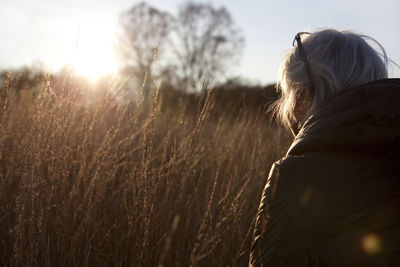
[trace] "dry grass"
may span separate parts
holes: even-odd
[[[106,91],[99,92],[88,101],[82,90],[68,90],[66,85],[54,85],[44,82],[35,89],[16,92],[8,78],[1,92],[0,105],[0,266],[242,266],[247,264],[254,218],[269,167],[284,151],[287,135],[278,128],[269,125],[263,118],[263,109],[258,114],[242,112],[237,118],[211,117],[217,104],[211,92],[203,94],[198,111],[188,116],[190,107],[183,101],[171,111],[161,109],[162,97],[156,93],[147,99],[124,96],[122,101]]]

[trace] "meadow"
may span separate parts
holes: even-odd
[[[84,84],[76,83],[67,78],[57,80],[43,78],[35,84],[19,90],[18,79],[7,76],[4,80],[0,94],[0,266],[247,266],[254,222],[261,194],[271,164],[285,153],[289,139],[288,133],[271,121],[265,105],[256,106],[239,95],[219,94],[212,90],[204,90],[195,96],[159,88],[156,84],[145,94],[144,87],[139,86],[139,93],[101,88],[95,91],[87,90]],[[268,104],[269,99],[258,99]]]

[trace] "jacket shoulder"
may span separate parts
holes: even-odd
[[[292,181],[297,177],[292,177],[291,172],[301,168],[303,158],[290,156],[282,159],[274,163],[271,168],[266,185],[263,192],[256,220],[254,236],[251,252],[250,261],[250,266],[307,266],[308,262],[308,253],[307,236],[302,219],[301,209],[299,207],[296,194],[293,190]]]

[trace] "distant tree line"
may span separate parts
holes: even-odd
[[[76,92],[82,92],[82,94],[95,94],[100,91],[115,90],[112,79],[105,77],[97,83],[94,84],[90,83],[82,77],[71,74],[67,69],[63,70],[56,74],[45,73],[33,68],[25,67],[10,71],[4,71],[0,72],[0,92],[4,92],[8,88],[14,90],[16,99],[18,99],[19,94],[27,92],[34,95],[39,94],[43,88],[48,88],[53,93],[58,96],[67,96],[72,94],[76,96]],[[214,105],[212,117],[216,120],[221,117],[228,119],[234,119],[240,116],[253,116],[258,113],[262,117],[268,119],[271,117],[268,111],[270,105],[279,97],[274,84],[266,85],[251,84],[247,81],[238,79],[229,79],[223,83],[218,84],[212,88],[212,96]],[[196,116],[201,110],[205,101],[207,92],[203,90],[199,92],[195,91],[191,92],[177,89],[167,83],[156,90],[158,95],[161,100],[161,109],[165,112],[173,112],[185,105],[185,116]],[[141,88],[139,94],[151,102],[155,92],[147,95],[142,92],[146,89]],[[122,87],[118,90],[127,90]],[[137,92],[132,97],[138,96]]]

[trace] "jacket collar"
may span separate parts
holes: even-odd
[[[309,117],[300,130],[288,151],[287,155],[300,155],[308,152],[322,150],[336,150],[349,151],[381,149],[383,147],[399,147],[400,141],[400,79],[385,79],[362,85],[355,88],[345,90],[331,97],[323,103],[315,114]]]

